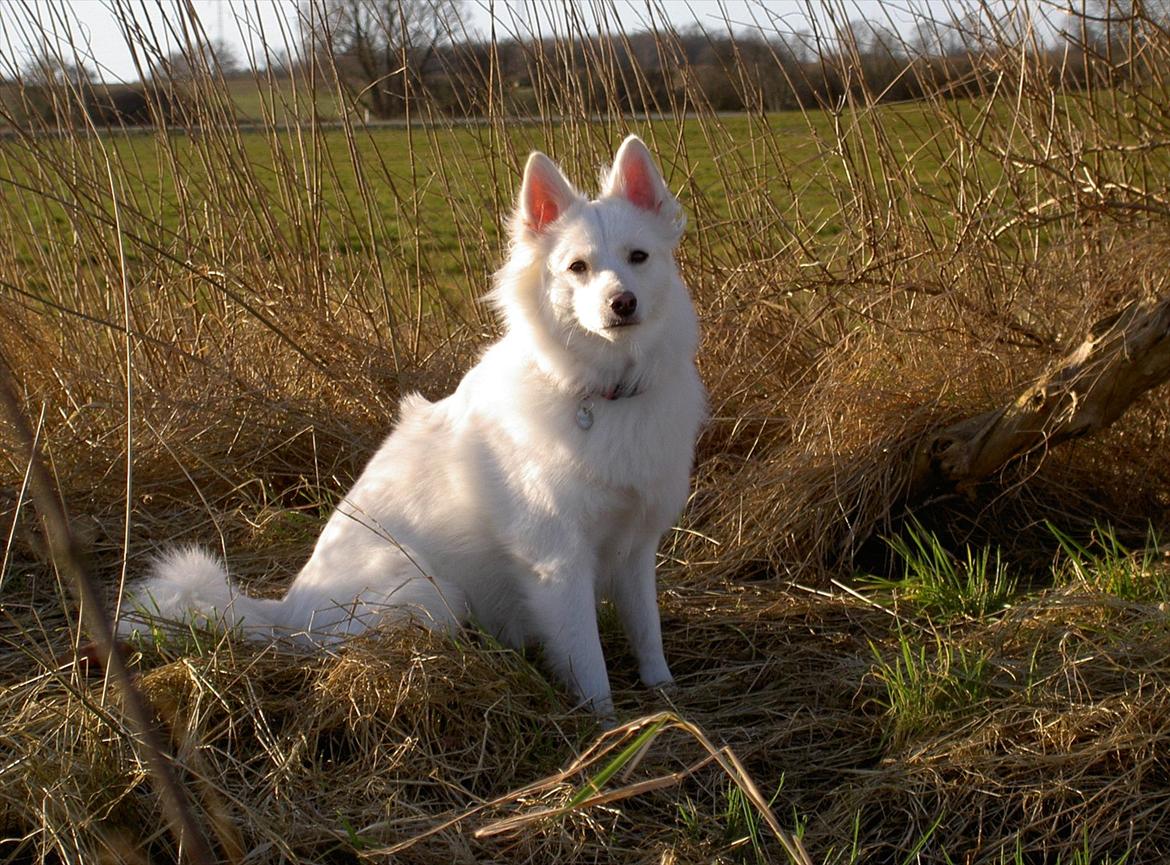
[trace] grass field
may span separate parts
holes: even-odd
[[[307,862],[956,863],[1108,865],[1162,862],[1170,843],[1170,564],[1164,538],[1170,512],[1166,398],[1155,390],[1103,434],[1015,461],[979,487],[909,502],[905,481],[925,433],[1007,401],[1107,313],[1167,291],[1170,82],[1166,32],[1153,27],[1143,45],[1150,72],[1086,92],[1063,92],[1005,32],[986,97],[880,107],[863,88],[848,102],[803,113],[719,116],[694,95],[692,114],[651,123],[586,112],[567,85],[552,94],[557,115],[521,125],[499,115],[467,127],[432,117],[413,129],[278,127],[51,135],[33,122],[0,140],[0,348],[94,576],[112,593],[162,546],[199,541],[220,550],[251,591],[277,594],[303,561],[325,516],[393,421],[402,393],[446,394],[497,330],[479,299],[505,252],[502,230],[528,150],[549,151],[587,191],[626,131],[645,135],[690,215],[680,259],[702,320],[701,371],[712,398],[689,507],[659,552],[665,650],[679,683],[667,694],[642,690],[613,613],[601,616],[620,724],[606,732],[546,679],[538,653],[511,653],[471,630],[451,640],[406,629],[369,637],[330,657],[306,657],[207,631],[135,646],[134,671],[161,722],[198,820],[223,862]],[[73,663],[86,637],[60,559],[51,554],[27,486],[28,458],[6,423],[0,493],[6,539],[0,570],[0,862],[162,862],[180,859],[117,687]],[[257,117],[229,83],[208,80],[195,98],[200,117]]]
[[[265,206],[270,231],[280,234],[295,232],[301,208],[318,207],[322,244],[330,254],[364,253],[373,236],[378,255],[390,260],[411,244],[415,224],[426,231],[420,246],[436,274],[454,282],[465,275],[458,237],[469,232],[492,235],[499,250],[499,214],[510,206],[520,164],[532,148],[573,162],[585,182],[593,181],[592,151],[621,132],[601,122],[588,131],[588,151],[571,139],[575,130],[522,122],[509,125],[502,139],[489,124],[438,130],[373,127],[354,130],[242,132],[234,139],[231,157],[249,203],[243,219]],[[708,235],[728,234],[727,221],[754,218],[813,226],[813,237],[832,238],[844,230],[838,192],[849,166],[826,152],[826,141],[834,140],[833,119],[819,112],[809,117],[790,112],[753,117],[720,117],[717,129],[698,121],[659,120],[634,124],[640,134],[657,141],[669,182],[703,205]],[[27,211],[31,217],[9,235],[16,249],[52,242],[47,230],[68,225],[69,195],[51,201],[35,179],[45,160],[99,162],[108,156],[119,165],[127,215],[169,235],[178,232],[185,209],[223,193],[222,178],[209,178],[209,143],[197,135],[178,135],[163,148],[152,135],[129,135],[94,141],[41,142],[34,155],[21,148],[4,149],[4,205],[13,212]],[[877,108],[894,160],[915,166],[913,182],[922,195],[935,196],[948,178],[938,175],[944,156],[923,106]],[[281,201],[295,182],[309,184],[313,201]],[[750,151],[763,136],[777,158],[774,162]],[[501,154],[500,165],[491,165],[483,156],[485,145]],[[302,152],[306,134],[311,137],[311,151]],[[766,201],[772,212],[760,213],[757,208]]]

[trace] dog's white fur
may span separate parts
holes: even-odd
[[[579,196],[549,157],[534,152],[528,160],[512,228],[512,251],[489,296],[506,323],[505,334],[465,376],[453,394],[433,404],[415,394],[402,400],[400,421],[328,521],[310,558],[282,600],[255,599],[237,591],[220,561],[196,547],[166,553],[123,605],[121,632],[134,631],[149,613],[174,619],[194,614],[240,628],[252,637],[292,636],[321,642],[340,639],[409,609],[436,627],[450,628],[471,618],[510,647],[539,642],[554,673],[597,712],[613,712],[609,682],[598,631],[596,605],[603,598],[613,599],[646,685],[660,686],[672,680],[663,652],[656,596],[655,549],[686,502],[695,438],[705,413],[705,395],[694,364],[698,333],[695,313],[672,256],[684,226],[680,208],[642,142],[632,135],[621,145],[596,201]],[[636,297],[636,311],[622,319],[613,300],[625,291]]]

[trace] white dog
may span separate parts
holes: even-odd
[[[673,257],[685,218],[643,143],[632,135],[621,146],[596,201],[580,196],[550,159],[537,151],[528,159],[512,228],[511,256],[496,276],[491,298],[507,328],[450,396],[433,404],[415,394],[402,400],[400,421],[326,525],[309,560],[281,600],[256,599],[238,592],[220,561],[200,549],[173,550],[158,561],[151,577],[132,591],[120,614],[122,634],[140,628],[148,614],[175,619],[193,615],[240,628],[251,637],[333,641],[410,610],[433,626],[450,628],[470,618],[510,647],[539,643],[553,672],[596,712],[611,714],[612,698],[596,619],[596,603],[607,597],[615,603],[646,686],[662,686],[672,678],[663,653],[655,582],[656,546],[686,503],[696,435],[705,414],[705,394],[693,362],[698,340],[696,316]]]

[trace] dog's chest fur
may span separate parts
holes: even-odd
[[[684,361],[633,395],[610,400],[599,394],[567,392],[550,381],[530,363],[508,356],[505,347],[497,346],[470,372],[460,388],[468,415],[480,415],[499,431],[493,446],[523,455],[532,476],[572,495],[575,488],[588,487],[595,494],[608,491],[627,503],[645,498],[641,506],[676,514],[685,499],[695,436],[704,414],[704,394],[693,364]],[[587,405],[593,422],[583,429],[577,418],[582,405]],[[497,404],[485,406],[485,400],[496,400]]]

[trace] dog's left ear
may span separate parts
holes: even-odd
[[[670,192],[661,173],[644,143],[635,135],[629,135],[620,147],[603,186],[602,196],[622,196],[638,207],[661,215],[672,225],[678,223],[681,217],[681,205]]]

